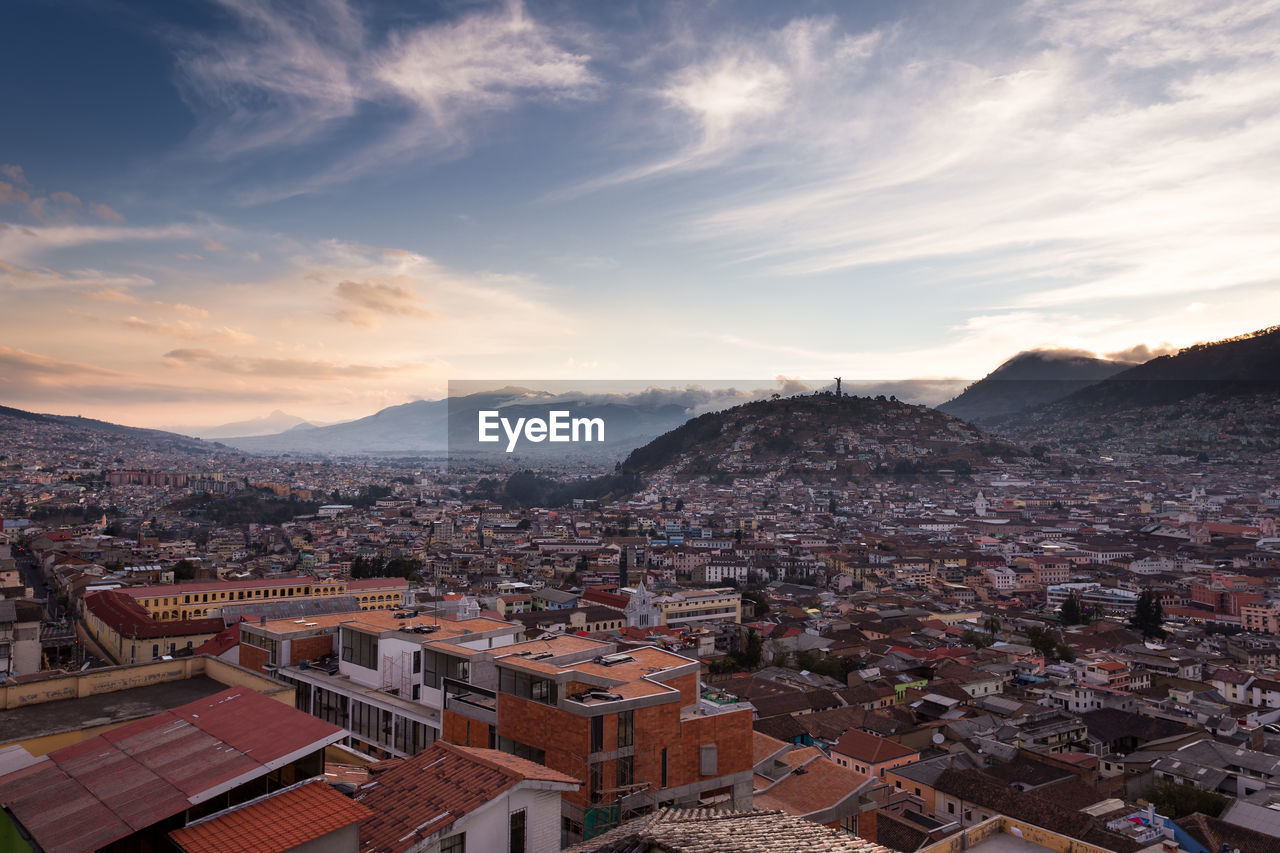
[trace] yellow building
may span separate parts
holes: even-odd
[[[84,599],[83,628],[91,642],[90,651],[104,655],[116,664],[130,664],[157,659],[183,649],[195,649],[223,630],[224,624],[221,618],[180,619],[162,622],[155,619],[134,599],[118,590],[92,592]]]
[[[280,578],[202,582],[125,588],[118,591],[132,597],[158,621],[191,619],[219,615],[222,607],[228,605],[339,596],[354,596],[362,610],[391,609],[403,606],[409,582],[401,578],[346,579],[341,578],[321,579],[306,577]]]

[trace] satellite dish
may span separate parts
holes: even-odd
[[[936,745],[940,745],[945,742],[945,736],[940,732],[934,734],[932,738],[932,742]]]

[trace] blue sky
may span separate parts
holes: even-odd
[[[448,379],[514,376],[696,379],[711,376],[979,377],[1022,348],[1072,346],[1106,354],[1144,345],[1156,351],[1272,325],[1279,315],[1280,8],[1271,2],[790,3],[477,3],[11,2],[0,6],[0,76],[0,158],[0,402],[43,411],[82,413],[140,425],[231,421],[279,408],[325,422],[444,392]]]

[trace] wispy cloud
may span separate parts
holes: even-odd
[[[165,353],[164,358],[173,364],[198,366],[214,371],[239,375],[289,379],[321,380],[338,379],[377,379],[408,371],[418,371],[424,366],[420,363],[407,363],[391,365],[354,364],[315,359],[247,357],[226,356],[209,349],[179,348]]]
[[[149,320],[132,315],[122,321],[123,325],[130,330],[187,341],[214,342],[241,345],[254,343],[256,339],[253,335],[228,327],[207,327],[184,320],[166,321]]]
[[[496,12],[476,11],[433,24],[395,26],[384,36],[370,33],[360,13],[343,0],[328,0],[292,8],[253,0],[221,0],[238,24],[234,34],[194,37],[181,51],[182,84],[188,100],[202,117],[201,139],[205,148],[223,159],[253,151],[268,151],[312,142],[369,112],[379,114],[365,122],[367,140],[302,181],[302,190],[350,179],[389,163],[466,147],[479,119],[531,99],[582,98],[594,92],[598,82],[588,68],[589,56],[579,50],[577,37],[534,20],[517,1]]]
[[[436,316],[421,306],[422,299],[412,290],[407,281],[400,284],[377,281],[358,281],[345,280],[338,283],[334,292],[344,306],[334,315],[340,320],[373,329],[382,316],[396,316],[424,319]]]
[[[1196,4],[1183,1],[1116,5],[1086,0],[1064,3],[1028,3],[1008,15],[984,16],[980,24],[949,12],[909,15],[889,28],[849,33],[829,19],[800,19],[770,32],[735,32],[697,42],[700,53],[670,75],[657,92],[667,109],[655,110],[652,138],[666,153],[572,188],[560,197],[678,171],[703,173],[701,199],[675,218],[670,236],[714,248],[722,258],[764,275],[802,276],[889,265],[944,263],[924,288],[967,276],[1025,284],[1008,307],[1039,309],[1242,287],[1280,279],[1280,256],[1267,248],[1280,228],[1280,196],[1270,190],[1280,178],[1280,7],[1275,3]]]

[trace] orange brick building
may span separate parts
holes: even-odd
[[[752,711],[745,705],[717,706],[700,698],[699,662],[650,646],[617,653],[615,645],[575,636],[557,636],[508,646],[495,656],[496,691],[474,687],[446,695],[442,732],[444,739],[472,746],[493,746],[546,765],[586,783],[578,792],[564,795],[562,830],[566,838],[590,836],[632,816],[660,806],[722,803],[737,808],[750,808],[752,793]]]

